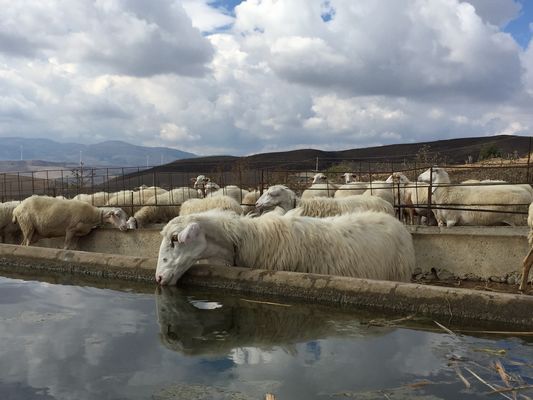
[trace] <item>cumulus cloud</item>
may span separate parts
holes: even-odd
[[[119,74],[139,76],[149,76],[168,73],[196,76],[200,76],[206,73],[206,64],[211,59],[213,51],[209,43],[192,24],[181,4],[174,1],[145,2],[140,0],[80,1],[67,3],[56,0],[44,4],[36,0],[23,0],[15,2],[3,0],[0,5],[4,11],[2,16],[3,22],[0,34],[0,50],[7,54],[29,57],[38,54],[44,57],[56,57],[61,63],[70,62],[85,63],[100,67],[97,71],[106,70]]]
[[[3,11],[0,31],[0,135],[46,136],[62,140],[89,142],[109,138],[122,139],[138,144],[171,146],[202,154],[242,154],[307,147],[318,147],[331,150],[382,144],[508,133],[526,134],[533,124],[531,113],[533,90],[533,49],[522,49],[502,27],[520,13],[520,4],[511,0],[478,1],[474,0],[373,0],[353,2],[349,0],[307,1],[248,0],[238,5],[232,14],[209,0],[166,0],[154,3],[137,0],[58,2],[0,0]]]

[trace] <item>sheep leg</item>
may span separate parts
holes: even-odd
[[[64,249],[67,250],[73,248],[71,247],[73,244],[75,245],[77,241],[76,240],[75,233],[77,233],[73,230],[70,230],[70,229],[66,231],[64,246]]]
[[[521,282],[519,287],[519,291],[525,291],[526,289],[528,279],[530,270],[533,264],[533,247],[531,247],[528,253],[523,262],[522,277]]]
[[[23,239],[21,243],[22,246],[28,246],[31,244],[32,240],[34,237],[35,230],[33,226],[32,226],[28,228],[21,226],[21,228],[23,235]]]

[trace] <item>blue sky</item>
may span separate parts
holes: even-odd
[[[532,36],[533,25],[533,1],[529,0],[520,0],[519,2],[521,6],[521,11],[518,17],[509,22],[505,27],[504,30],[512,35],[516,42],[520,44],[521,47],[526,48],[530,41]],[[234,6],[233,4],[229,5],[230,6]]]
[[[533,123],[533,48],[530,44],[533,18],[533,0],[244,0],[159,0],[155,3],[134,0],[78,1],[0,0],[0,136],[45,137],[61,141],[88,143],[117,139],[141,145],[172,147],[199,154],[246,154],[302,148],[332,150],[453,138],[504,134],[531,135]]]

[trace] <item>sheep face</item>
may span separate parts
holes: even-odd
[[[212,194],[220,189],[220,186],[213,182],[209,182],[205,184],[204,188],[205,192],[205,196],[212,195]]]
[[[106,222],[111,224],[122,231],[124,231],[128,229],[127,221],[128,217],[126,213],[121,209],[119,208],[114,208],[105,212],[103,215],[103,220]]]
[[[394,172],[393,174],[389,176],[385,182],[388,183],[398,183],[404,184],[409,183],[409,180],[403,173],[399,172]]]
[[[155,277],[158,284],[163,285],[175,285],[180,277],[202,256],[207,248],[207,241],[204,233],[199,224],[195,222],[191,222],[184,226],[180,221],[173,220],[177,222],[172,224],[171,229],[164,229],[162,233],[163,237],[160,247]]]
[[[136,229],[138,228],[137,221],[132,215],[127,221],[127,229]]]
[[[356,174],[347,172],[348,173],[344,173],[342,176],[344,179],[346,184],[350,183],[351,182],[356,182],[359,180]]]
[[[274,185],[265,192],[260,197],[255,204],[256,209],[260,211],[269,210],[273,209],[278,206],[284,209],[284,210],[288,210],[294,207],[295,196],[288,188],[282,185]]]
[[[196,189],[203,189],[205,184],[207,184],[210,180],[210,179],[203,175],[199,175],[196,179],[193,186]]]
[[[315,175],[313,179],[313,184],[320,183],[327,183],[327,179],[326,175],[322,173],[319,173]]]
[[[450,179],[448,173],[444,169],[435,167],[434,168],[430,168],[418,176],[418,181],[423,182],[430,183],[431,180],[433,184],[446,183],[450,183]]]

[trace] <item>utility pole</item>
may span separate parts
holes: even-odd
[[[316,158],[316,162],[315,171],[318,172],[319,160],[318,155]]]
[[[149,165],[149,155],[146,155],[146,166],[148,169]]]
[[[23,158],[23,145],[21,145],[20,148],[20,159],[22,162]]]

